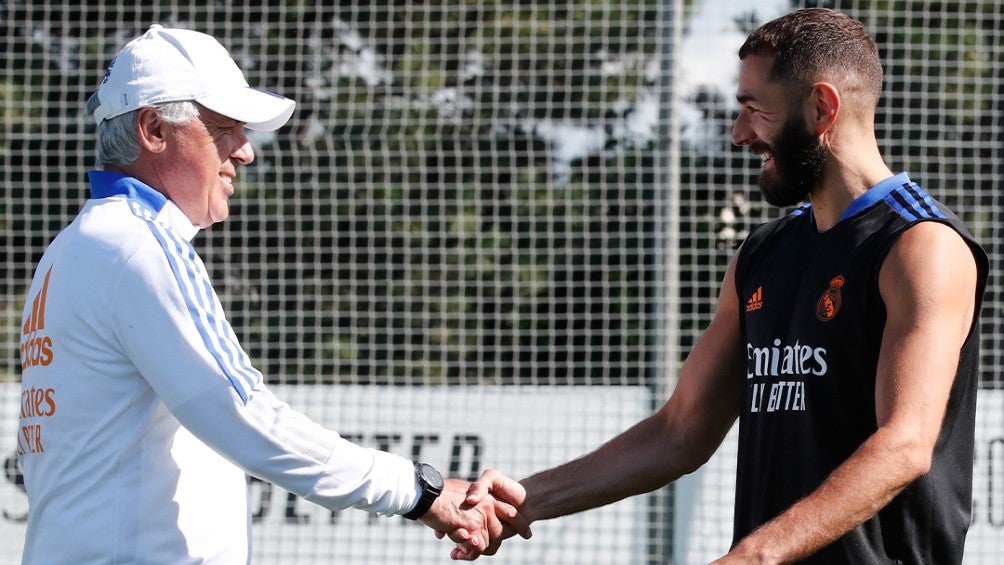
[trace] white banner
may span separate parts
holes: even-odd
[[[433,464],[445,474],[472,479],[489,466],[518,478],[584,454],[651,413],[651,394],[641,387],[438,387],[275,386],[275,394],[320,423],[361,444],[380,448]],[[450,541],[436,539],[430,529],[399,517],[386,518],[351,509],[334,513],[256,480],[250,486],[254,524],[254,564],[341,563],[449,563]],[[649,497],[637,497],[598,510],[534,525],[533,540],[510,539],[490,564],[643,564],[648,551]],[[10,433],[0,435],[0,453],[6,453],[6,481],[0,481],[0,563],[19,563],[25,528],[26,496],[17,485],[14,451],[20,388],[16,385],[0,385],[0,420]]]
[[[586,453],[650,413],[651,393],[639,387],[528,387],[450,388],[286,386],[274,388],[279,396],[317,420],[357,442],[427,461],[449,474],[468,478],[491,466],[518,478]],[[436,540],[425,527],[399,518],[382,518],[352,509],[334,513],[255,480],[250,487],[255,523],[255,564],[318,563],[318,556],[330,556],[331,563],[448,563],[449,542]],[[536,524],[532,541],[511,540],[486,564],[634,564],[646,562],[651,528],[649,497],[637,497],[598,510]],[[713,459],[701,470],[677,482],[674,527],[675,564],[706,564],[727,551],[731,538],[736,433],[734,429]],[[974,476],[973,524],[967,539],[965,564],[973,565],[997,563],[1004,552],[1004,391],[981,390],[979,395]],[[0,385],[0,421],[11,434],[0,434],[6,480],[0,482],[0,564],[19,563],[27,504],[23,491],[16,484],[18,477],[13,454],[20,389],[16,384]]]

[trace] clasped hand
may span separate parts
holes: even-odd
[[[458,479],[447,479],[442,493],[427,514],[419,520],[435,530],[438,538],[447,537],[457,545],[451,553],[451,559],[472,561],[483,555],[494,555],[504,540],[517,534],[526,539],[531,538],[530,522],[519,509],[526,497],[525,489],[518,482],[492,470],[487,470],[474,484]]]

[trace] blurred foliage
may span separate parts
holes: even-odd
[[[116,49],[154,22],[198,29],[214,35],[229,48],[253,84],[281,92],[299,102],[294,119],[273,138],[257,138],[257,161],[242,172],[230,219],[204,232],[196,241],[243,345],[270,381],[420,384],[649,384],[676,368],[662,366],[667,306],[682,314],[684,352],[709,320],[724,267],[746,229],[776,214],[761,204],[755,182],[756,160],[728,143],[734,104],[731,92],[701,91],[694,100],[721,141],[711,148],[684,147],[680,169],[680,303],[666,306],[662,287],[665,247],[667,123],[659,122],[653,138],[635,143],[620,132],[646,96],[665,97],[672,84],[664,57],[668,11],[659,0],[546,2],[518,1],[338,2],[222,1],[198,5],[131,5],[99,0],[71,12],[11,2],[0,7],[2,74],[0,78],[0,252],[7,269],[0,298],[8,318],[17,320],[30,272],[48,241],[71,219],[85,198],[85,173],[93,164],[93,125],[80,111]],[[844,9],[877,29],[890,80],[879,118],[879,133],[890,161],[957,208],[984,241],[999,240],[992,183],[999,178],[1001,93],[999,16],[990,2],[818,2]],[[576,137],[601,133],[605,144],[556,166],[566,151],[543,128],[576,127]],[[6,333],[8,373],[17,371],[17,323]],[[733,23],[744,31],[763,20],[755,11]]]
[[[70,220],[84,198],[83,174],[89,166],[93,128],[79,109],[116,50],[152,22],[195,28],[219,37],[255,84],[281,92],[299,101],[293,121],[257,151],[258,161],[242,173],[230,220],[203,233],[197,242],[236,330],[255,361],[271,381],[381,383],[639,384],[653,376],[647,357],[655,339],[650,312],[657,247],[653,234],[655,146],[621,147],[611,159],[595,154],[572,160],[567,178],[555,179],[550,164],[551,142],[534,134],[533,125],[544,121],[611,128],[625,117],[618,105],[652,86],[642,62],[658,53],[657,1],[616,4],[601,1],[538,5],[527,2],[427,2],[381,6],[368,2],[315,3],[301,2],[216,3],[202,6],[122,6],[117,2],[93,2],[76,17],[40,8],[7,6],[3,17],[11,96],[30,92],[27,104],[5,100],[4,109],[39,113],[5,129],[1,147],[13,173],[4,181],[5,193],[27,187],[16,200],[25,212],[5,211],[12,224],[4,236],[27,238],[4,246],[7,264],[19,267],[6,278],[15,296],[47,241]],[[602,73],[601,63],[626,60],[625,72]]]

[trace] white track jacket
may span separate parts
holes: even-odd
[[[224,314],[203,263],[189,242],[198,231],[178,208],[157,191],[135,179],[107,172],[91,171],[91,196],[75,220],[54,239],[40,261],[25,303],[20,351],[24,382],[17,445],[30,504],[24,564],[152,563],[247,563],[250,557],[250,517],[245,471],[332,510],[353,507],[387,515],[405,513],[415,505],[419,491],[412,462],[395,455],[359,446],[316,424],[274,397],[244,352]]]

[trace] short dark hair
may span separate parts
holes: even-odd
[[[752,55],[775,57],[769,76],[769,80],[789,82],[791,87],[800,88],[820,80],[831,81],[844,92],[862,94],[862,101],[875,109],[882,90],[883,72],[876,44],[862,23],[840,12],[825,8],[809,8],[795,11],[762,25],[749,36],[739,50],[740,60]]]

